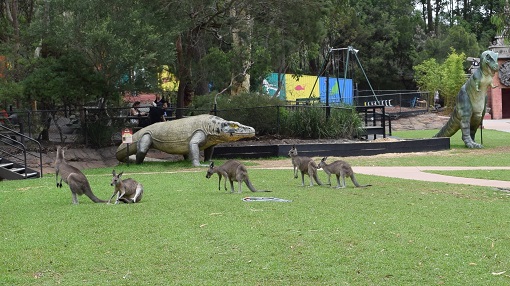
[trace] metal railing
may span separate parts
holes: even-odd
[[[33,158],[39,173],[39,177],[43,177],[42,152],[42,147],[40,142],[22,133],[1,124],[0,127],[0,151],[1,157],[18,164],[22,165],[25,169],[24,177],[27,178],[29,166],[27,158]],[[32,145],[30,149],[28,144]]]

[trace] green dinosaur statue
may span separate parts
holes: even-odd
[[[452,113],[448,121],[434,137],[452,137],[460,128],[462,132],[462,138],[467,148],[484,148],[481,144],[474,142],[476,132],[481,123],[486,111],[487,95],[487,90],[489,86],[494,87],[492,83],[493,77],[498,70],[498,54],[491,51],[484,51],[481,55],[479,68],[475,71],[461,88],[456,99],[456,104]]]
[[[133,143],[129,147],[129,155],[127,151],[127,146],[124,142],[119,146],[116,152],[116,158],[120,161],[124,161],[126,157],[136,153],[136,164],[142,164],[149,149],[153,148],[171,154],[176,154],[189,156],[192,162],[193,166],[199,166],[200,151],[204,150],[205,159],[210,161],[213,151],[213,147],[218,144],[224,142],[236,141],[240,139],[256,136],[254,128],[232,121],[228,121],[219,117],[211,115],[198,115],[176,120],[156,123],[148,126],[136,132],[132,137]]]

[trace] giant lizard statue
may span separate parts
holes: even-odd
[[[156,123],[148,126],[134,133],[132,138],[133,142],[129,147],[124,143],[119,146],[116,152],[116,157],[119,161],[123,161],[128,156],[136,153],[136,164],[142,164],[149,149],[153,148],[171,154],[176,154],[183,155],[190,158],[193,166],[200,166],[200,151],[204,150],[205,159],[210,161],[214,146],[220,143],[234,141],[241,139],[255,136],[255,131],[253,127],[243,125],[237,122],[225,120],[219,117],[211,115],[198,115],[176,120]],[[127,151],[129,148],[129,155]]]
[[[487,90],[489,86],[494,87],[492,83],[493,77],[498,69],[498,54],[491,51],[484,51],[481,55],[479,68],[475,71],[461,88],[456,99],[456,104],[452,113],[448,121],[434,137],[451,137],[460,129],[462,132],[462,138],[467,148],[484,148],[481,144],[474,142],[476,132],[481,123],[486,111],[487,95]]]

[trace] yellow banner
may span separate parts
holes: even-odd
[[[318,84],[313,88],[317,78],[316,76],[307,76],[309,75],[300,76],[298,80],[291,74],[286,74],[285,76],[286,96],[286,100],[290,101],[294,101],[299,98],[307,98],[311,97],[318,98],[319,96],[319,88]]]

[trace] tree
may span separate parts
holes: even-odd
[[[43,17],[38,18],[38,22],[33,26],[32,35],[34,42],[41,38],[41,57],[58,59],[64,55],[79,58],[90,68],[90,72],[100,77],[105,84],[105,88],[99,90],[95,89],[86,91],[89,95],[96,98],[113,99],[122,92],[134,87],[134,72],[143,70],[146,76],[142,84],[142,88],[156,89],[157,85],[157,74],[163,64],[168,63],[171,59],[172,52],[167,52],[169,48],[165,41],[169,32],[159,29],[157,20],[152,15],[156,7],[137,1],[128,6],[122,1],[114,0],[105,5],[103,1],[95,0],[88,1],[66,0],[55,2],[44,2],[43,5],[51,5],[48,14],[49,22]],[[120,80],[126,75],[132,80],[124,82]],[[84,82],[80,85],[87,90],[88,86]],[[40,11],[48,9],[40,5]],[[87,98],[78,101],[82,104]]]
[[[456,97],[461,87],[466,82],[466,77],[463,65],[466,57],[464,53],[458,54],[455,49],[451,49],[451,52],[444,63],[440,64],[433,57],[414,67],[416,81],[421,90],[432,91],[440,91],[441,94],[448,109],[452,110],[456,102]]]
[[[456,97],[461,87],[466,81],[466,76],[463,65],[465,61],[466,57],[464,53],[458,54],[453,48],[450,54],[444,63],[442,69],[442,74],[441,91],[445,102],[445,106],[452,110],[456,102]]]

